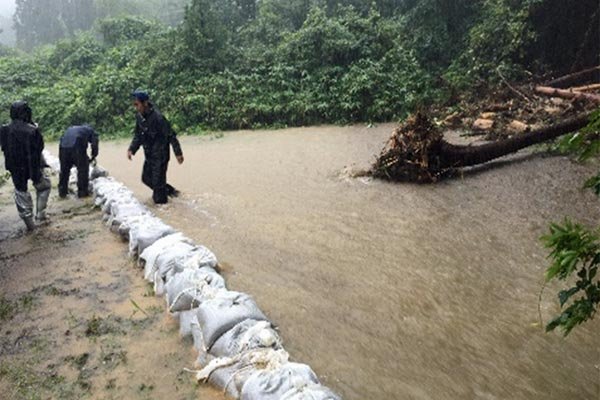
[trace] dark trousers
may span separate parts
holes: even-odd
[[[173,187],[167,183],[167,178],[168,160],[159,160],[147,159],[144,163],[142,174],[142,182],[151,189],[153,190],[153,201],[157,204],[164,204],[168,202],[168,195],[173,195],[175,191]]]
[[[77,177],[78,197],[84,197],[89,196],[89,160],[86,153],[75,147],[73,148],[61,148],[59,150],[60,169],[59,186],[59,196],[64,197],[68,194],[68,187],[70,172],[74,165],[77,169]]]

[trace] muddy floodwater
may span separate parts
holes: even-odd
[[[347,168],[366,168],[392,131],[392,124],[375,127],[317,127],[181,138],[186,160],[183,167],[171,162],[168,180],[183,192],[181,197],[155,211],[169,223],[214,250],[222,262],[230,288],[251,293],[267,314],[280,326],[286,347],[295,359],[310,364],[324,381],[347,399],[597,399],[600,395],[600,351],[595,333],[600,326],[596,320],[575,330],[566,340],[559,333],[545,334],[540,324],[538,301],[547,259],[538,239],[546,230],[548,221],[570,216],[589,224],[597,224],[600,214],[596,196],[580,190],[583,179],[595,169],[555,156],[521,155],[496,163],[495,167],[470,171],[460,178],[432,186],[388,183],[348,177]],[[139,181],[143,157],[140,152],[132,163],[125,160],[126,142],[103,143],[100,160],[115,177],[129,185],[145,203],[150,204],[150,193]],[[551,284],[544,293],[540,309],[545,322],[558,311],[555,295],[560,286]]]

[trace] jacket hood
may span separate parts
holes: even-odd
[[[32,111],[27,102],[25,101],[17,101],[11,105],[10,114],[12,120],[19,120],[28,123],[32,123]]]

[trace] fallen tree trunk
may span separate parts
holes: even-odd
[[[437,130],[423,114],[418,114],[409,118],[402,126],[397,129],[378,159],[372,167],[372,175],[379,178],[396,181],[405,181],[421,183],[427,183],[434,182],[460,168],[481,164],[512,153],[532,145],[551,140],[568,133],[574,132],[586,126],[589,122],[589,114],[564,121],[559,124],[539,129],[504,140],[477,146],[468,146],[454,145],[445,141],[442,134]]]
[[[566,75],[556,79],[550,81],[546,83],[546,86],[550,86],[560,88],[565,88],[587,82],[592,80],[597,82],[600,81],[600,66],[596,66],[579,72]]]
[[[600,95],[591,94],[587,93],[571,91],[572,90],[561,89],[545,86],[537,86],[535,89],[536,92],[545,95],[553,97],[560,97],[564,98],[571,99],[581,98],[600,103]]]
[[[477,165],[510,154],[527,147],[554,139],[558,137],[578,130],[588,125],[589,121],[589,115],[570,119],[558,124],[534,130],[530,132],[517,135],[507,139],[478,146],[458,146],[442,141],[440,151],[444,166],[456,168]]]

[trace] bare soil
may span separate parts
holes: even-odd
[[[198,387],[191,374],[182,370],[193,365],[194,355],[191,344],[179,339],[177,322],[165,312],[163,300],[155,297],[126,252],[127,246],[103,226],[99,211],[95,210],[91,200],[58,199],[54,190],[49,206],[50,223],[27,235],[12,202],[12,184],[6,182],[0,189],[0,399],[26,399],[222,399],[222,395],[206,387]]]

